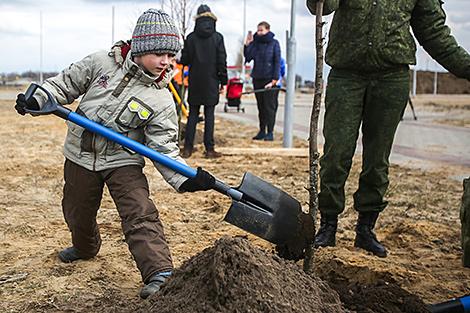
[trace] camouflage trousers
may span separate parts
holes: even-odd
[[[380,212],[386,207],[387,203],[383,198],[389,184],[388,174],[389,162],[389,157],[395,133],[409,98],[409,70],[408,65],[379,73],[361,73],[342,70],[332,69],[329,75],[325,103],[326,108],[323,131],[325,139],[324,152],[320,160],[320,181],[319,208],[322,214],[331,216],[340,214],[345,208],[345,194],[344,187],[352,165],[352,159],[355,153],[360,127],[362,131],[362,169],[359,180],[359,186],[354,195],[354,208],[360,212]]]

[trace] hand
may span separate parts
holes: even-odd
[[[224,88],[225,86],[224,85],[220,85],[219,92],[219,94],[223,94],[224,92]]]
[[[14,108],[16,109],[17,113],[21,115],[25,115],[26,113],[26,109],[36,110],[40,110],[39,104],[38,104],[37,100],[33,97],[29,98],[31,99],[26,100],[25,95],[21,93],[17,95],[16,104]]]
[[[249,45],[253,40],[253,35],[251,31],[249,31],[245,40],[245,45]]]
[[[183,182],[179,189],[182,191],[192,192],[199,191],[208,190],[213,188],[215,184],[215,177],[213,176],[208,172],[204,170],[200,167],[198,167],[196,176],[192,178],[188,178],[187,180]]]
[[[275,87],[277,83],[277,80],[272,80],[272,81],[264,86],[265,89],[269,89]]]

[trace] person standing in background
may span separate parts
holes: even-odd
[[[250,30],[245,41],[244,52],[245,62],[254,61],[254,66],[251,75],[253,82],[254,90],[267,88],[271,88],[277,84],[279,78],[281,53],[279,42],[274,38],[275,34],[270,31],[270,24],[264,21],[258,24],[256,34],[252,35]],[[277,94],[275,90],[255,93],[257,103],[259,120],[259,131],[257,135],[252,138],[255,140],[260,140],[273,141],[274,137],[273,132],[277,107]]]
[[[189,66],[189,85],[188,100],[190,108],[188,120],[186,128],[185,141],[182,156],[184,158],[188,158],[192,155],[196,128],[200,107],[204,107],[204,132],[205,158],[216,158],[221,157],[221,153],[216,152],[214,148],[215,144],[214,139],[214,115],[215,107],[219,101],[219,93],[224,91],[224,87],[227,83],[227,74],[226,53],[223,36],[216,29],[216,24],[217,18],[211,11],[207,5],[203,4],[198,7],[194,31],[188,35],[182,53],[180,63]]]

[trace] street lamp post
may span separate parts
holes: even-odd
[[[39,83],[42,84],[43,82],[43,22],[42,11],[40,11],[40,62],[39,79]]]
[[[296,0],[291,0],[291,15],[290,34],[287,41],[287,88],[285,100],[284,121],[284,125],[283,148],[291,148],[293,144],[293,115],[294,107],[295,87],[295,83],[296,69],[295,71],[296,53],[295,26]]]
[[[244,38],[246,34],[246,0],[244,0],[243,7],[243,25],[242,44],[242,48],[243,50],[244,43]],[[243,82],[245,82],[246,77],[245,60],[243,53],[243,51],[242,52],[242,62],[241,67],[242,65],[241,72],[241,77]],[[245,88],[245,84],[243,84],[243,88]]]
[[[111,47],[115,42],[115,6],[112,6],[112,38]]]

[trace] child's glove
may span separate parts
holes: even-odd
[[[194,178],[190,178],[183,182],[179,189],[182,191],[192,192],[212,189],[214,187],[215,183],[215,177],[200,167],[198,167],[196,176]]]
[[[25,109],[36,110],[40,110],[39,104],[38,104],[37,100],[33,97],[29,98],[31,99],[26,100],[25,95],[21,93],[17,95],[17,96],[15,108],[19,115],[25,115],[26,113]]]

